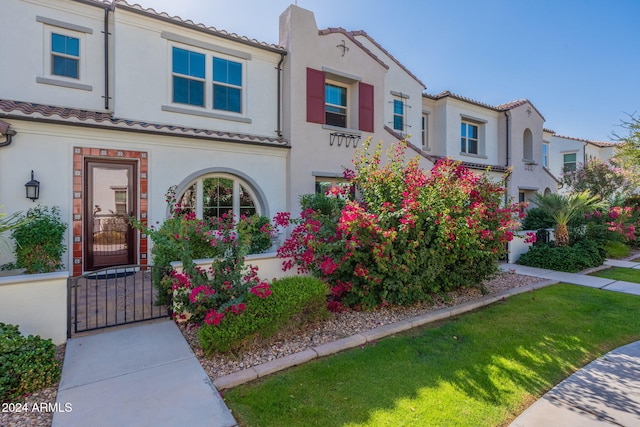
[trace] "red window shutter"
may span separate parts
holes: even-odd
[[[374,86],[372,85],[360,82],[359,85],[359,129],[366,132],[374,132]]]
[[[315,69],[307,68],[307,122],[325,124],[325,116],[324,112],[325,108],[325,76],[323,72]]]

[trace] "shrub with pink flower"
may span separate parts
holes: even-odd
[[[483,175],[474,173],[457,162],[447,159],[439,160],[429,174],[422,170],[417,159],[405,160],[406,143],[400,141],[388,154],[388,161],[383,167],[381,145],[370,151],[368,139],[356,154],[351,182],[356,186],[360,198],[356,201],[327,198],[317,195],[302,200],[303,214],[279,253],[285,259],[284,268],[297,267],[299,271],[312,273],[331,284],[331,309],[339,309],[345,306],[370,308],[383,304],[408,304],[429,298],[430,294],[468,285],[480,286],[483,280],[496,272],[498,259],[518,226],[519,204],[503,206],[504,188]]]

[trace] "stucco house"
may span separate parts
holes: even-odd
[[[14,0],[4,6],[0,26],[12,39],[0,47],[2,58],[13,58],[20,67],[0,66],[0,145],[0,204],[10,211],[24,211],[35,204],[24,196],[24,185],[33,175],[40,184],[40,198],[34,202],[60,207],[64,220],[69,224],[67,266],[73,276],[111,265],[148,263],[149,238],[126,227],[124,217],[131,215],[152,225],[168,217],[164,194],[173,185],[180,202],[202,217],[215,216],[225,211],[271,216],[280,210],[299,214],[298,197],[341,181],[344,169],[351,167],[354,152],[367,137],[388,147],[404,137],[426,170],[442,157],[451,157],[480,173],[507,180],[507,194],[513,201],[527,201],[537,192],[557,192],[559,172],[573,152],[578,156],[609,156],[611,146],[559,136],[544,127],[544,117],[528,99],[493,106],[446,91],[432,96],[418,77],[364,31],[351,31],[341,28],[318,29],[313,12],[291,4],[280,16],[279,45],[261,42],[119,0]],[[118,237],[106,247],[104,235]]]
[[[125,226],[125,216],[132,215],[151,224],[165,220],[167,213],[164,193],[174,185],[178,196],[200,216],[211,216],[227,210],[239,213],[271,215],[287,209],[287,169],[290,147],[281,130],[281,64],[287,52],[282,48],[200,25],[122,1],[72,0],[14,1],[5,4],[0,19],[4,34],[12,34],[11,43],[3,43],[0,50],[2,58],[13,58],[20,67],[0,66],[0,119],[12,133],[10,144],[0,147],[0,204],[10,211],[26,210],[35,204],[25,197],[25,185],[32,171],[40,184],[40,198],[34,202],[59,207],[68,226],[66,266],[73,275],[113,265],[148,263],[148,237]],[[104,235],[116,237],[105,245]]]

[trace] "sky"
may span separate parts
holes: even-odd
[[[437,94],[445,90],[492,106],[524,98],[528,98],[546,119],[545,126],[560,135],[599,141],[610,141],[628,134],[620,124],[634,114],[640,115],[640,0],[302,0],[127,0],[147,7],[264,42],[278,44],[279,15],[292,3],[314,12],[318,28],[342,27],[349,31],[364,30],[420,79],[427,87],[427,94]]]

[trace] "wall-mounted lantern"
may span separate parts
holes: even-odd
[[[31,174],[31,180],[25,184],[26,190],[26,197],[30,199],[34,202],[39,198],[39,192],[40,182],[34,179],[34,173],[32,169]]]

